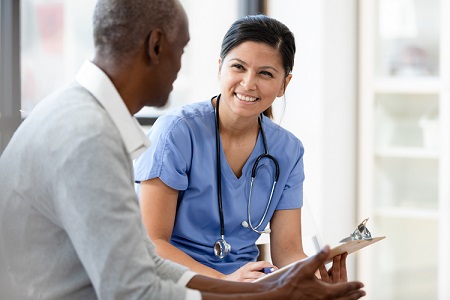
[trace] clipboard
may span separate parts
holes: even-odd
[[[330,250],[330,254],[326,262],[327,263],[331,262],[334,256],[342,254],[346,252],[350,254],[368,246],[381,240],[385,238],[385,236],[380,236],[382,237],[375,237],[370,240],[352,240],[340,245],[335,247]]]
[[[342,240],[341,239],[341,244],[330,249],[330,252],[325,263],[326,264],[332,261],[335,256],[342,254],[346,252],[350,254],[375,243],[386,238],[385,236],[376,237],[372,237],[365,225],[368,219],[365,219],[355,230],[350,236]],[[279,277],[293,266],[309,258],[306,258],[287,265],[253,281],[254,282],[260,282],[271,281]]]
[[[342,254],[346,252],[349,254],[353,253],[359,250],[375,243],[385,238],[385,235],[380,237],[375,237],[370,240],[353,240],[337,246],[330,249],[329,255],[326,261],[326,263],[332,262],[334,256]],[[279,277],[293,266],[309,258],[307,258],[300,260],[287,265],[253,281],[254,282],[259,282],[270,281]]]

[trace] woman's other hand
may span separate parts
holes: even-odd
[[[257,279],[266,275],[262,270],[265,268],[273,268],[276,270],[278,268],[268,262],[264,261],[259,261],[257,262],[250,262],[246,264],[234,272],[228,275],[224,275],[221,279],[233,281],[244,282],[251,282]]]

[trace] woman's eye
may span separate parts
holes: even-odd
[[[232,67],[237,69],[242,70],[243,68],[243,66],[239,64],[233,64]]]
[[[271,73],[267,71],[262,71],[259,73],[265,76],[272,77],[273,77],[272,73]]]

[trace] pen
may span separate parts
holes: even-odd
[[[260,272],[262,272],[266,274],[272,273],[275,269],[274,267],[267,267],[260,270]]]

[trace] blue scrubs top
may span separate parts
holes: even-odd
[[[247,220],[247,209],[252,167],[257,157],[265,151],[260,132],[254,149],[243,168],[241,177],[237,178],[228,164],[223,149],[220,149],[221,163],[223,212],[225,229],[225,239],[231,246],[231,253],[222,259],[216,257],[213,250],[214,244],[220,237],[220,222],[217,197],[216,168],[215,116],[213,104],[209,101],[188,105],[158,118],[148,134],[152,146],[135,162],[135,183],[158,177],[167,185],[179,191],[176,217],[171,239],[171,243],[198,261],[225,274],[231,273],[251,261],[256,261],[259,252],[255,242],[260,235],[241,225],[242,221]],[[302,197],[304,176],[303,163],[303,146],[299,139],[264,116],[262,122],[267,141],[269,154],[278,159],[280,174],[269,210],[260,230],[266,227],[275,210],[293,209],[300,208],[304,202]],[[258,172],[254,183],[251,202],[251,213],[252,223],[255,227],[259,223],[267,205],[274,177],[275,167],[269,159],[262,159],[259,164]]]

